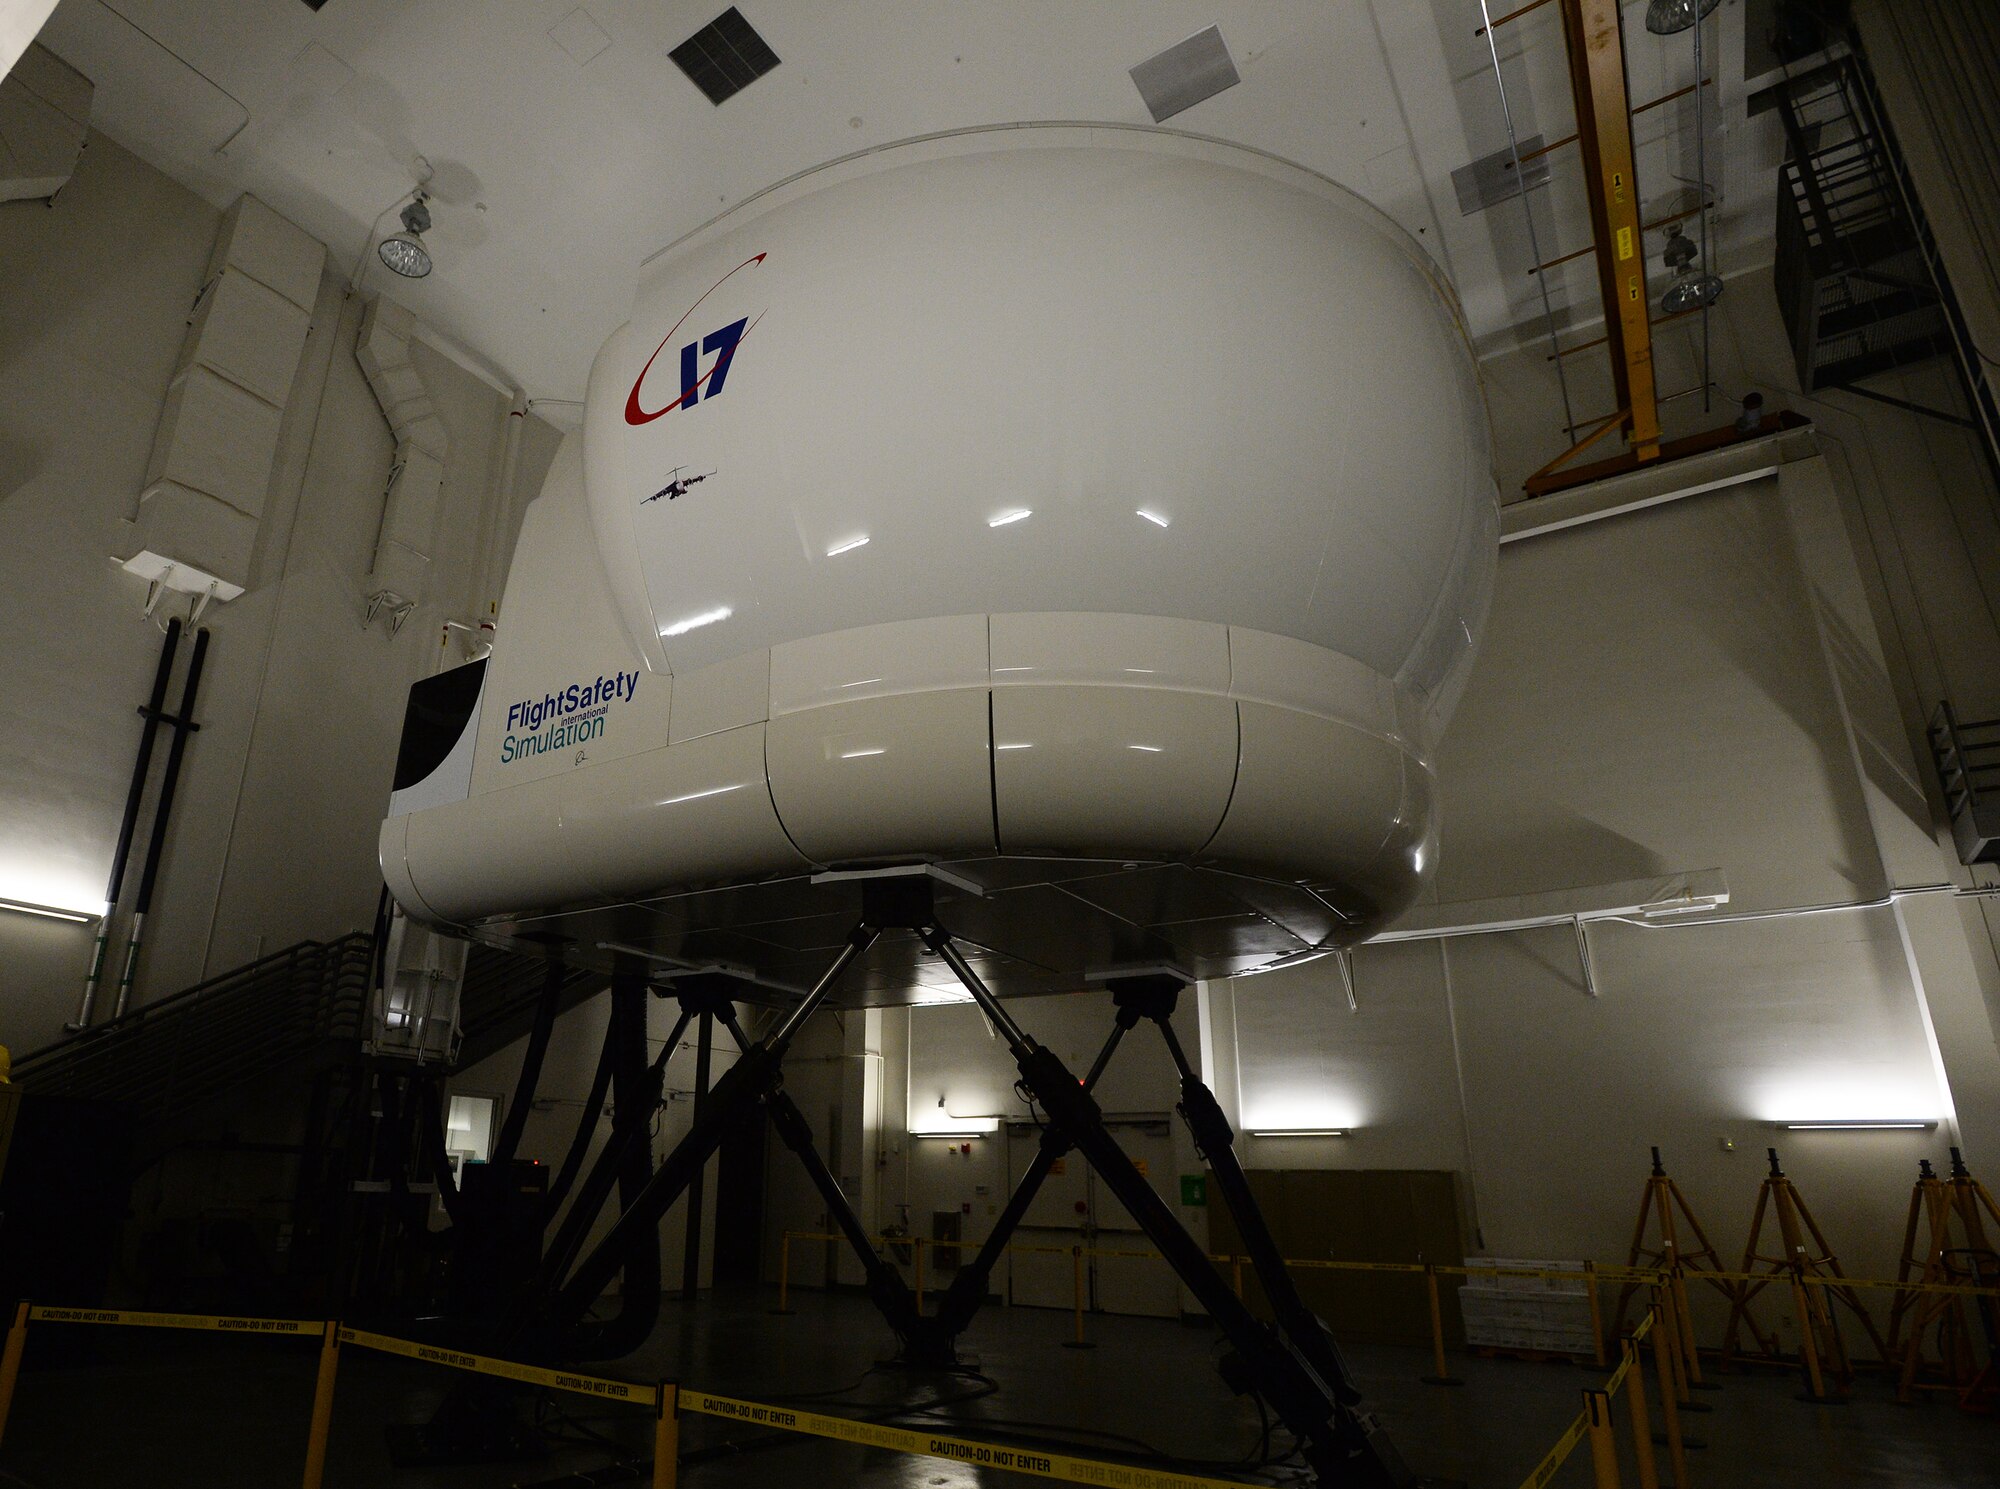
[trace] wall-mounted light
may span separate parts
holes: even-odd
[[[100,917],[95,915],[62,908],[4,899],[0,899],[0,910],[76,923],[88,923]]]
[[[1889,1130],[1931,1130],[1937,1126],[1936,1120],[1883,1118],[1879,1119],[1833,1119],[1786,1121],[1772,1124],[1782,1129],[1794,1131],[1866,1131]]]
[[[1252,1137],[1275,1138],[1297,1138],[1346,1137],[1352,1135],[1352,1129],[1325,1127],[1321,1128],[1279,1128],[1251,1129]]]
[[[951,1115],[946,1109],[946,1095],[940,1092],[935,1108],[918,1115],[913,1109],[907,1130],[911,1136],[934,1136],[955,1138],[973,1136],[988,1136],[997,1131],[1000,1119],[996,1116],[979,1116],[959,1117]]]

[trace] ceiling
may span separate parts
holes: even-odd
[[[1018,119],[1149,122],[1127,70],[1150,55],[1218,21],[1243,81],[1170,122],[1297,160],[1360,192],[1412,232],[1457,285],[1483,352],[1546,333],[1519,203],[1461,216],[1450,172],[1508,142],[1476,0],[1035,0],[945,5],[906,0],[738,0],[782,65],[719,107],[710,104],[666,54],[724,7],[720,0],[329,0],[316,12],[301,0],[62,0],[40,39],[97,83],[93,120],[101,130],[220,206],[249,189],[323,240],[337,262],[497,364],[507,379],[538,400],[580,399],[594,351],[627,314],[643,257],[766,185],[829,159],[911,135]],[[1726,0],[1707,31],[1714,58],[1709,173],[1718,197],[1716,262],[1726,275],[1768,259],[1779,139],[1769,116],[1747,119],[1742,42],[1750,0]],[[1549,5],[1497,33],[1517,133],[1561,138],[1574,128],[1558,10]],[[420,157],[430,164],[435,272],[423,281],[393,281],[366,249],[415,182]],[[1694,175],[1691,98],[1640,115],[1636,132],[1642,200],[1673,198]],[[1554,153],[1549,187],[1529,194],[1541,250],[1549,257],[1586,245],[1590,235],[1575,150]],[[1625,14],[1631,97],[1640,103],[1692,80],[1690,37],[1650,37],[1639,0]],[[1558,323],[1583,325],[1599,317],[1594,267],[1587,256],[1548,276]]]

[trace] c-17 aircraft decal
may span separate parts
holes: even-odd
[[[684,477],[679,474],[688,467],[678,466],[670,471],[668,484],[652,495],[642,499],[642,505],[664,498],[672,500],[687,492],[688,488],[716,474],[715,470],[699,475]]]

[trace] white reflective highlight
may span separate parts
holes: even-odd
[[[839,757],[844,760],[848,760],[882,755],[886,753],[886,749],[878,747],[844,752]]]
[[[1149,509],[1136,509],[1135,515],[1164,529],[1170,526],[1170,519],[1159,513]]]
[[[1015,509],[988,520],[988,528],[996,528],[1015,523],[1034,515],[1031,509]]]
[[[865,535],[833,545],[826,550],[826,557],[834,557],[854,550],[866,545],[870,542],[870,538]]]
[[[659,806],[670,806],[694,800],[725,794],[743,789],[746,783],[738,783],[729,785],[701,790],[665,799],[660,802]]]
[[[701,627],[707,626],[729,618],[733,613],[731,608],[724,606],[701,612],[672,623],[660,630],[662,638],[679,636]]]

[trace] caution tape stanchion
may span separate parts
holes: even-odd
[[[338,1321],[328,1321],[324,1327],[307,1442],[306,1456],[301,1489],[321,1489],[330,1432],[331,1416],[335,1390],[341,1329]]]
[[[1463,1380],[1450,1375],[1446,1357],[1440,1296],[1436,1268],[1427,1266],[1424,1270],[1427,1289],[1435,1374],[1422,1377],[1423,1383],[1439,1386],[1458,1387],[1464,1384]]]
[[[0,1349],[0,1438],[3,1438],[15,1388],[17,1384],[31,1310],[28,1302],[24,1300],[18,1303],[6,1337],[4,1349]]]
[[[1074,1338],[1063,1345],[1067,1348],[1082,1349],[1094,1348],[1093,1343],[1085,1338],[1084,1327],[1084,1284],[1083,1247],[1074,1245],[1072,1249]]]
[[[1586,1432],[1590,1442],[1594,1489],[1622,1489],[1615,1434],[1611,1418],[1609,1393],[1600,1389],[1585,1389],[1583,1393],[1585,1405]]]
[[[679,1389],[676,1383],[663,1380],[655,1388],[655,1404],[656,1416],[653,1450],[653,1489],[676,1489],[678,1477],[679,1437]]]
[[[1626,1389],[1627,1410],[1640,1489],[1660,1489],[1650,1425],[1643,1367],[1636,1336],[1627,1336],[1621,1343],[1624,1359],[1623,1369],[1627,1372]],[[1675,1489],[1684,1489],[1676,1484]]]

